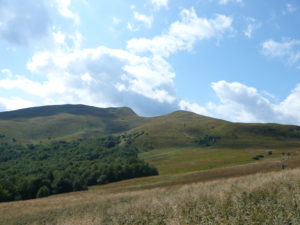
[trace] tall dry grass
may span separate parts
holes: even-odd
[[[98,224],[109,225],[121,224],[126,225],[142,224],[157,225],[163,224],[178,225],[194,224],[207,225],[233,225],[237,224],[242,225],[295,225],[300,224],[300,170],[298,169],[284,171],[253,175],[245,177],[226,179],[203,183],[198,183],[186,185],[179,187],[160,188],[148,190],[106,195],[95,192],[93,198],[90,192],[90,202],[83,201],[83,204],[75,205],[56,210],[29,215],[14,219],[6,220],[5,224],[63,225],[94,225]]]

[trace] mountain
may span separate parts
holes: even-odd
[[[156,148],[174,146],[187,146],[191,145],[228,147],[232,148],[251,147],[269,147],[300,146],[300,126],[291,125],[248,123],[235,123],[199,115],[191,112],[182,111],[178,111],[167,115],[155,118],[151,121],[133,129],[133,132],[144,131],[146,135],[139,136],[136,142],[146,150],[150,148]]]
[[[0,113],[0,134],[13,138],[29,141],[38,141],[48,139],[56,139],[54,138],[65,139],[82,138],[100,135],[106,135],[124,132],[136,127],[150,120],[146,118],[140,117],[127,107],[115,108],[100,108],[83,105],[55,105],[51,106],[46,106],[29,108],[5,112]]]
[[[138,116],[134,111],[127,107],[115,108],[100,108],[83,105],[55,105],[49,106],[36,107],[0,113],[0,133],[2,137],[30,142],[43,141],[57,139],[65,140],[126,133],[133,135],[135,144],[142,149],[147,150],[164,147],[177,146],[191,146],[195,145],[206,146],[235,147],[259,147],[294,146],[299,146],[300,142],[300,127],[291,125],[264,124],[235,123],[199,115],[191,112],[181,111],[177,111],[170,114],[157,117],[148,118]]]

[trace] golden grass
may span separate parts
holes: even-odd
[[[292,169],[283,171],[264,173],[258,173],[254,175],[224,179],[199,183],[183,184],[171,182],[169,186],[167,181],[156,188],[148,189],[150,184],[137,185],[135,191],[132,184],[123,182],[113,184],[120,187],[114,189],[113,185],[103,186],[104,188],[83,192],[64,194],[41,199],[0,204],[0,224],[7,225],[15,224],[22,225],[28,224],[35,225],[88,225],[105,224],[109,225],[122,224],[151,224],[155,225],[160,224],[182,225],[187,224],[215,225],[219,224],[230,225],[239,224],[244,225],[248,224],[253,225],[268,224],[273,225],[300,224],[300,169]],[[239,166],[234,171],[247,171],[246,167]],[[189,173],[188,176],[195,180],[195,173]],[[296,164],[300,162],[292,161]]]

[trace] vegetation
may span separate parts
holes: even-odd
[[[139,157],[157,168],[160,174],[173,174],[217,168],[232,165],[239,165],[252,162],[259,160],[265,163],[271,160],[275,160],[279,163],[282,159],[288,157],[288,153],[292,159],[300,155],[300,148],[293,148],[275,149],[271,150],[268,148],[225,148],[210,146],[212,147],[196,146],[193,147],[188,147],[166,148],[156,149],[139,153]]]
[[[82,105],[55,105],[51,106],[46,106],[30,108],[7,112],[0,112],[0,133],[11,139],[14,138],[20,142],[24,142],[28,143],[32,142],[54,140],[75,140],[79,138],[88,138],[114,134],[118,134],[136,127],[146,122],[151,120],[151,119],[139,117],[130,109],[125,107],[119,108],[108,108],[104,109],[100,108]]]
[[[273,124],[250,124],[232,123],[183,111],[179,111],[163,116],[148,118],[140,117],[128,108],[112,108],[104,109],[81,105],[64,105],[39,107],[0,113],[0,201],[10,201],[40,198],[26,201],[5,202],[0,204],[0,224],[58,224],[220,224],[295,224],[299,221],[300,185],[299,170],[286,170],[300,166],[300,127],[296,126]],[[238,176],[279,170],[283,172],[255,175],[242,178]],[[79,191],[80,192],[49,196],[54,194]],[[143,177],[158,174],[158,170],[161,175],[152,177]],[[230,180],[217,180],[230,177]]]
[[[157,175],[157,170],[138,158],[137,153],[137,149],[125,143],[121,146],[121,141],[126,137],[114,136],[109,136],[95,139],[79,140],[71,142],[61,141],[52,142],[48,145],[40,144],[35,145],[31,144],[27,145],[0,143],[0,201],[9,201],[45,197],[53,194],[84,190],[90,185],[101,184],[142,176]]]
[[[25,225],[43,225],[47,224],[56,225],[79,225],[84,224],[88,225],[105,224],[113,225],[118,224],[132,225],[137,224],[188,224],[192,225],[197,224],[232,225],[245,224],[250,225],[263,224],[268,225],[299,224],[300,218],[300,184],[299,169],[261,174],[261,173],[250,176],[218,180],[204,183],[196,183],[179,186],[155,188],[155,189],[113,193],[102,190],[93,190],[78,194],[74,193],[60,196],[55,196],[45,199],[17,202],[11,204],[5,203],[0,204],[0,224],[10,225],[14,224]]]
[[[0,139],[4,139],[10,141],[14,138],[15,142],[24,143],[48,142],[55,140],[75,140],[81,138],[89,138],[110,135],[114,135],[144,133],[134,140],[134,145],[140,149],[146,151],[161,148],[196,146],[208,147],[241,148],[249,147],[256,148],[295,147],[300,144],[300,127],[298,126],[271,124],[251,124],[233,123],[195,114],[190,112],[183,111],[179,111],[163,116],[149,118],[141,117],[136,114],[130,109],[125,107],[121,108],[108,108],[106,109],[82,105],[60,105],[56,106],[45,106],[0,113]]]

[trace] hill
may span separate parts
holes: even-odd
[[[127,107],[105,109],[82,105],[63,105],[38,107],[0,113],[0,200],[6,201],[35,198],[64,192],[84,190],[89,185],[89,191],[58,195],[40,199],[0,204],[0,223],[9,224],[121,224],[197,224],[205,222],[215,224],[242,224],[246,221],[252,221],[254,225],[264,223],[265,214],[270,211],[269,224],[274,224],[273,215],[281,212],[280,224],[290,224],[298,219],[296,213],[299,209],[291,204],[300,199],[288,197],[282,194],[291,190],[298,194],[299,189],[295,174],[300,172],[281,172],[277,175],[257,175],[247,178],[236,178],[227,182],[224,190],[224,180],[203,184],[191,185],[191,183],[243,176],[260,172],[267,172],[299,167],[300,157],[300,127],[291,125],[235,123],[199,115],[184,111],[177,111],[170,114],[151,118],[140,117]],[[278,211],[273,206],[277,204],[287,207]],[[256,210],[257,202],[265,213]],[[183,201],[175,196],[184,196],[189,200]],[[225,210],[233,217],[229,217],[221,213]],[[140,178],[135,177],[154,175],[160,175]],[[195,190],[206,191],[203,195]],[[129,178],[136,178],[119,182],[115,182]],[[261,190],[256,189],[259,182]],[[167,209],[161,214],[161,208]],[[70,215],[79,215],[78,219]],[[237,190],[236,183],[241,184]],[[216,205],[215,201],[223,203]],[[215,217],[212,213],[220,215]],[[273,185],[273,189],[268,188]]]
[[[36,107],[0,113],[0,134],[7,139],[16,139],[25,142],[29,142],[44,141],[56,139],[63,140],[72,140],[80,138],[88,138],[106,135],[125,134],[134,134],[138,133],[142,134],[132,140],[141,150],[147,150],[170,147],[198,146],[207,147],[211,146],[237,148],[246,147],[263,147],[268,148],[292,146],[293,147],[300,145],[300,126],[272,124],[261,124],[233,123],[226,121],[199,115],[191,112],[179,111],[170,114],[152,118],[140,117],[129,108],[124,107],[118,108],[100,108],[82,105],[56,105],[54,106],[48,106]]]
[[[83,105],[56,105],[52,106],[48,106],[36,107],[5,112],[0,112],[0,134],[23,141],[37,141],[51,139],[71,139],[93,137],[101,135],[105,135],[114,134],[126,131],[138,126],[143,123],[144,123],[150,119],[137,116],[131,109],[126,107],[116,108],[100,108]]]
[[[184,146],[197,146],[208,147],[213,146],[229,148],[243,148],[248,147],[260,148],[295,147],[300,145],[300,127],[291,125],[269,124],[239,123],[235,123],[199,115],[191,112],[182,111],[178,111],[164,116],[154,118],[150,121],[134,128],[132,132],[144,131],[145,135],[139,136],[136,141],[139,147],[145,150],[160,148]]]

